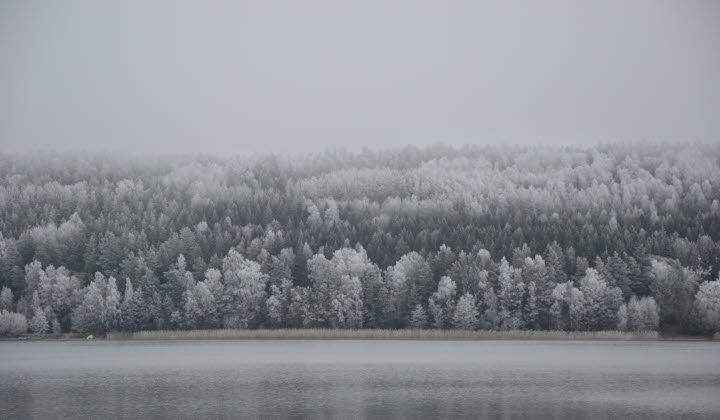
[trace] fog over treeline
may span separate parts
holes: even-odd
[[[617,145],[589,147],[410,147],[374,152],[328,151],[291,158],[272,154],[249,157],[172,156],[132,157],[98,155],[0,154],[0,335],[26,332],[88,332],[205,328],[409,328],[607,330],[718,331],[720,321],[720,147],[713,145]]]

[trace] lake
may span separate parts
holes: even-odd
[[[467,418],[490,417],[517,418],[720,418],[720,342],[542,341],[348,341],[298,340],[216,341],[0,341],[0,418],[277,418]]]

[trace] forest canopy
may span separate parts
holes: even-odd
[[[609,330],[647,331],[667,327],[695,333],[720,330],[720,147],[711,145],[659,145],[641,144],[579,148],[467,147],[410,147],[386,151],[329,151],[297,157],[270,155],[219,157],[206,156],[0,155],[0,335],[26,332],[95,332],[201,328],[412,328]]]

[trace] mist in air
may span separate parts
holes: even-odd
[[[108,152],[204,153],[307,152],[338,146],[351,150],[434,144],[573,144],[645,142],[716,142],[720,137],[720,4],[712,1],[608,1],[582,4],[570,1],[530,2],[427,1],[359,2],[312,1],[300,2],[78,1],[3,1],[0,8],[0,142],[3,151],[22,152],[38,150]]]

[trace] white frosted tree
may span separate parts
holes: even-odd
[[[602,330],[610,330],[616,328],[618,323],[617,312],[623,303],[622,291],[617,287],[610,287],[602,276],[594,269],[588,268],[584,277],[581,279],[579,288],[583,295],[583,304],[584,308],[581,329],[593,331]]]
[[[459,298],[454,311],[452,324],[455,329],[468,330],[475,330],[478,325],[478,312],[476,298],[471,294],[466,292],[464,295]]]
[[[423,329],[427,328],[428,324],[428,320],[427,313],[425,309],[421,304],[417,304],[415,308],[411,314],[410,323],[410,327],[414,329]]]
[[[265,302],[269,324],[272,328],[278,328],[288,326],[287,324],[291,323],[290,317],[290,307],[292,302],[293,290],[292,280],[286,278],[281,281],[279,285],[272,285],[270,288],[270,296]]]
[[[136,331],[140,326],[139,324],[138,313],[141,308],[138,307],[138,299],[136,299],[136,294],[130,279],[126,277],[126,281],[123,299],[121,305],[121,313],[120,328],[125,331]]]
[[[33,316],[30,321],[29,326],[31,331],[36,334],[45,334],[49,331],[50,327],[45,313],[40,304],[39,297],[37,291],[33,293],[32,309],[33,311]]]
[[[306,327],[311,325],[313,319],[311,315],[310,300],[309,295],[311,290],[307,287],[293,287],[290,292],[290,300],[287,317],[285,322],[287,327]]]
[[[627,331],[628,321],[628,313],[627,306],[626,304],[622,304],[618,310],[617,315],[618,322],[617,325],[617,330],[622,331]]]
[[[525,258],[522,269],[523,282],[527,285],[527,294],[524,311],[525,328],[532,329],[545,329],[549,327],[549,309],[553,302],[552,297],[552,293],[556,284],[555,278],[561,277],[557,273],[563,269],[559,265],[558,256],[554,253],[558,252],[553,245],[548,247],[550,260],[556,266],[548,267],[545,262],[542,256],[536,255],[533,260],[529,257]],[[530,291],[530,285],[534,283],[534,290]],[[564,275],[564,271],[560,274]]]
[[[14,311],[14,298],[13,293],[11,289],[7,287],[2,287],[2,290],[0,292],[0,310],[4,310],[10,312]]]
[[[335,297],[332,304],[335,309],[336,317],[333,323],[336,328],[349,328],[354,329],[362,327],[363,317],[362,286],[358,277],[343,274],[341,277],[341,284],[339,293]]]
[[[672,324],[682,322],[692,309],[693,299],[697,291],[701,278],[700,272],[681,266],[678,261],[666,259],[653,259],[651,263],[650,278],[651,276],[650,290],[660,309],[661,321]]]
[[[182,306],[185,292],[195,286],[195,280],[192,273],[186,269],[186,259],[183,254],[180,254],[177,259],[176,263],[165,275],[167,282],[163,285],[166,292],[177,308]]]
[[[387,289],[383,283],[380,269],[368,257],[364,248],[358,245],[354,248],[342,248],[334,252],[333,257],[331,261],[335,267],[335,271],[341,276],[340,288],[343,304],[345,321],[355,329],[363,326],[370,327],[377,326],[382,320],[385,308],[389,303],[387,299]]]
[[[40,282],[40,276],[43,271],[42,265],[39,261],[35,260],[25,266],[25,275],[24,279],[25,287],[25,292],[27,296],[32,296],[33,293],[38,290]]]
[[[26,318],[23,314],[10,312],[5,310],[0,310],[0,336],[17,336],[26,333],[28,329],[28,324]]]
[[[631,331],[656,331],[659,326],[659,311],[654,298],[650,297],[637,298],[634,295],[627,304],[627,329]]]
[[[481,319],[481,327],[485,329],[494,330],[498,330],[500,327],[501,318],[500,320],[498,299],[496,294],[492,288],[487,288],[483,295],[483,303],[482,305],[483,311]]]
[[[308,262],[308,272],[311,283],[309,298],[310,307],[308,315],[310,324],[319,327],[348,328],[362,328],[364,320],[363,284],[361,278],[366,281],[366,287],[373,293],[372,287],[379,284],[379,275],[377,267],[369,261],[364,249],[343,248],[334,252],[333,257],[330,261],[320,254],[313,256]],[[373,306],[379,302],[373,301]]]
[[[208,289],[212,294],[217,305],[221,301],[224,293],[224,286],[222,282],[222,273],[218,269],[210,268],[205,273],[205,277],[204,282]]]
[[[311,325],[319,327],[330,327],[337,324],[337,318],[338,312],[337,307],[336,296],[339,292],[341,277],[341,273],[333,263],[321,254],[317,254],[308,261],[308,276],[311,282],[309,297],[309,321]]]
[[[397,261],[395,265],[388,267],[385,274],[385,280],[386,286],[390,294],[390,300],[393,311],[395,315],[395,323],[400,326],[404,326],[416,304],[419,303],[423,304],[431,295],[435,286],[430,265],[418,252],[411,252],[404,255]]]
[[[183,318],[186,327],[191,329],[200,328],[216,328],[217,308],[214,296],[204,281],[198,283],[191,289],[185,292],[184,314]]]
[[[714,332],[720,331],[720,279],[713,281],[708,281],[701,284],[698,291],[695,296],[694,309],[694,314],[699,325],[704,330]]]
[[[279,286],[273,285],[272,284],[270,296],[266,301],[266,306],[268,318],[271,327],[277,328],[283,326],[285,319],[284,310],[287,306],[287,302],[285,302],[284,296]]]
[[[539,320],[539,311],[536,285],[534,281],[528,282],[527,295],[523,307],[523,324],[526,329],[540,329]]]
[[[37,286],[35,289],[38,293],[41,307],[55,315],[52,319],[57,319],[63,329],[67,330],[70,326],[72,312],[79,304],[84,292],[81,287],[80,282],[75,276],[70,275],[69,271],[63,267],[56,268],[52,266],[48,266],[45,270],[40,269],[37,273],[32,273],[33,278],[37,274]]]
[[[444,275],[439,282],[437,291],[429,298],[428,306],[432,319],[432,327],[440,329],[449,328],[452,323],[455,304],[456,292],[456,283],[449,277]]]
[[[245,259],[241,254],[234,250],[230,251],[223,261],[224,297],[223,302],[224,326],[231,328],[254,328],[260,325],[262,321],[261,317],[264,310],[264,306],[267,296],[265,289],[269,277],[262,273],[260,266],[257,262]]]
[[[306,221],[308,226],[312,229],[316,231],[320,230],[322,226],[323,222],[322,218],[320,214],[319,210],[315,204],[311,202],[308,202],[307,207],[308,216]]]
[[[107,284],[105,301],[106,325],[106,329],[109,331],[114,331],[120,329],[121,317],[121,296],[116,283],[116,279],[113,277],[109,277]]]
[[[584,298],[583,294],[579,289],[575,288],[572,281],[568,281],[557,285],[553,291],[552,296],[554,303],[552,304],[550,312],[551,316],[551,328],[558,330],[576,331],[582,329],[582,321],[584,314]]]
[[[522,279],[522,270],[511,267],[504,257],[499,266],[499,278],[498,276],[499,290],[498,297],[499,307],[500,327],[504,330],[514,330],[523,328],[523,300],[525,293],[525,285]]]
[[[97,283],[93,281],[87,287],[81,303],[72,313],[72,329],[81,333],[103,333],[106,329],[106,323],[105,300]]]
[[[55,334],[59,334],[62,333],[62,329],[60,324],[56,316],[52,316],[54,317],[50,317],[51,321],[50,323],[52,332]]]

